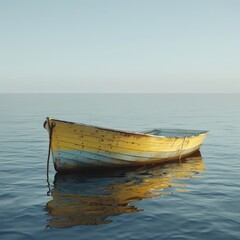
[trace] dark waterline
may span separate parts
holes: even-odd
[[[93,239],[97,237],[101,239],[240,239],[240,202],[239,182],[240,170],[240,126],[240,95],[215,95],[133,94],[0,94],[0,159],[1,163],[0,174],[0,239],[39,239],[50,238]],[[52,164],[50,171],[51,194],[47,195],[48,189],[46,179],[46,161],[48,149],[48,134],[41,126],[47,116],[70,121],[126,130],[145,130],[153,128],[182,128],[211,130],[201,150],[202,158],[190,159],[181,164],[177,163],[110,172],[91,175],[63,175],[55,174]]]

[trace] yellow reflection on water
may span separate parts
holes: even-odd
[[[46,204],[46,209],[50,217],[48,227],[62,228],[80,225],[94,225],[112,223],[110,217],[126,213],[135,213],[143,210],[134,206],[134,202],[144,199],[158,197],[164,194],[171,194],[175,191],[182,192],[187,192],[187,185],[178,183],[177,180],[184,180],[197,176],[204,171],[205,167],[199,152],[197,155],[187,158],[181,163],[173,163],[156,166],[147,166],[129,169],[111,170],[96,173],[86,174],[81,173],[72,175],[55,174],[54,188],[51,193],[52,199]]]

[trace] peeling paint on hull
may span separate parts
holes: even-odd
[[[118,167],[140,165],[150,164],[160,162],[165,162],[187,156],[200,149],[202,143],[206,136],[207,131],[188,130],[179,130],[157,129],[143,133],[127,132],[111,129],[100,128],[98,127],[46,118],[48,119],[43,126],[51,133],[51,148],[54,164],[56,171],[70,171],[88,168],[107,167]],[[49,126],[53,126],[52,130]]]

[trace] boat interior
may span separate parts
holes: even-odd
[[[185,137],[196,136],[200,134],[204,133],[207,131],[199,130],[190,130],[172,129],[154,129],[152,130],[146,131],[142,132],[142,133],[150,135],[158,136],[171,137]]]

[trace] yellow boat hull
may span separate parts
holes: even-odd
[[[140,165],[150,164],[160,162],[164,162],[176,159],[190,155],[195,151],[199,150],[206,136],[207,131],[185,130],[154,130],[144,133],[128,132],[111,129],[102,128],[47,118],[43,126],[48,130],[50,138],[50,143],[54,165],[56,171],[66,171],[79,170],[85,168],[108,167],[118,167]]]

